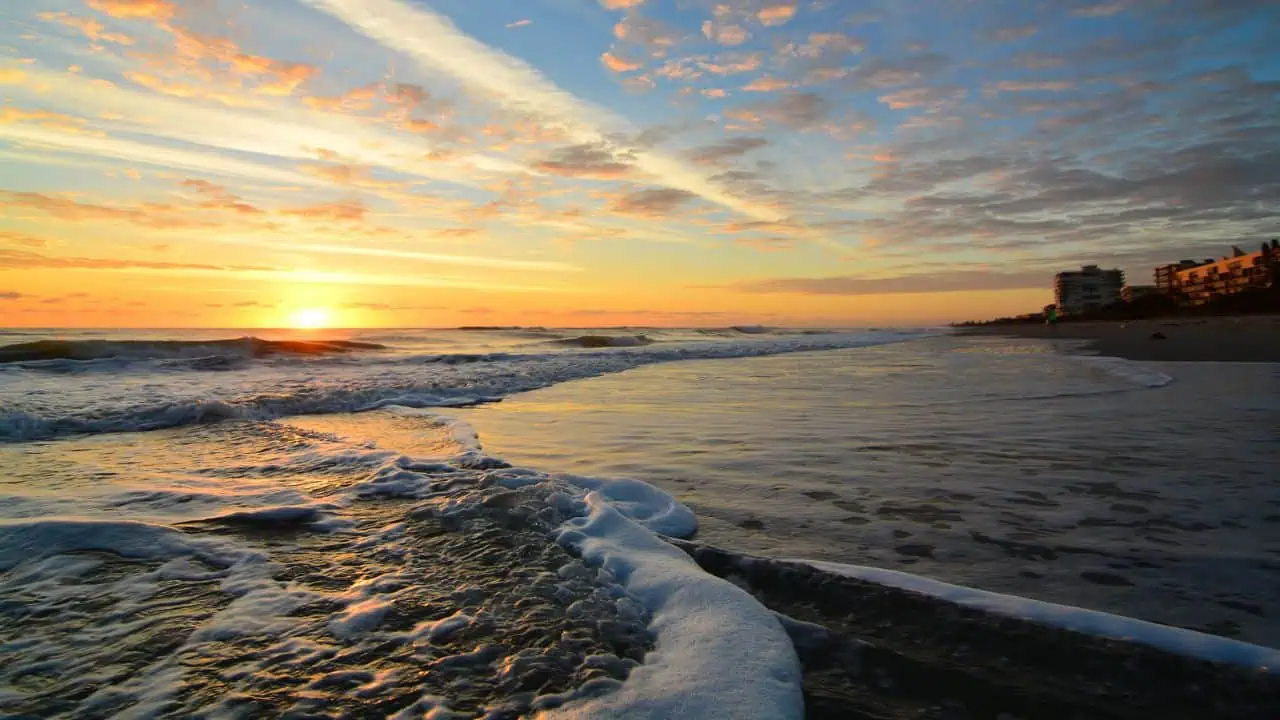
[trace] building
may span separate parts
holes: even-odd
[[[1186,302],[1193,306],[1205,304],[1215,298],[1239,293],[1249,289],[1270,287],[1275,282],[1275,267],[1280,255],[1269,249],[1247,254],[1237,248],[1233,248],[1233,255],[1216,261],[1211,260],[1195,267],[1178,271],[1174,281],[1175,289],[1182,294]]]
[[[1177,290],[1177,276],[1180,271],[1190,269],[1202,265],[1200,261],[1185,259],[1175,263],[1163,265],[1156,267],[1154,273],[1156,287],[1160,293],[1171,294]]]
[[[1161,293],[1161,291],[1157,286],[1149,285],[1141,285],[1137,286],[1127,285],[1123,289],[1121,295],[1123,300],[1127,303],[1132,303],[1136,300]]]
[[[1100,309],[1121,300],[1124,284],[1124,272],[1118,269],[1102,270],[1096,265],[1082,266],[1080,271],[1059,272],[1055,278],[1055,301],[1059,312],[1064,315],[1074,315]]]

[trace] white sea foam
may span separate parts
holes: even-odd
[[[157,659],[131,680],[103,684],[77,710],[140,717],[170,712],[183,691],[189,661],[208,658],[249,636],[270,644],[257,659],[228,673],[228,684],[275,669],[293,669],[321,684],[364,683],[350,692],[376,695],[394,679],[371,669],[321,673],[322,661],[342,648],[368,650],[388,641],[426,646],[443,643],[487,622],[482,613],[460,611],[418,625],[411,631],[389,629],[394,598],[418,579],[399,571],[399,562],[411,554],[409,521],[404,518],[355,532],[351,515],[389,497],[421,500],[412,511],[466,519],[491,500],[527,496],[529,515],[557,528],[553,535],[591,565],[567,564],[558,579],[569,613],[590,611],[569,592],[569,579],[596,578],[621,618],[648,624],[656,647],[623,683],[605,678],[533,705],[553,717],[684,717],[785,718],[802,716],[799,667],[793,647],[776,617],[735,585],[707,574],[658,536],[687,537],[698,527],[694,513],[669,494],[637,480],[596,478],[503,467],[485,454],[474,428],[430,412],[393,406],[391,413],[424,417],[447,433],[456,452],[448,458],[411,458],[392,451],[347,444],[338,436],[287,437],[287,449],[211,467],[209,484],[183,489],[193,479],[165,475],[166,486],[148,498],[136,483],[99,493],[80,507],[89,517],[10,520],[0,524],[0,569],[11,569],[0,589],[34,593],[45,613],[63,605],[73,591],[70,582],[104,559],[68,553],[92,550],[159,565],[109,587],[120,599],[112,613],[140,617],[85,636],[100,649],[137,629],[161,622],[176,601],[160,591],[168,579],[214,582],[231,599],[194,617],[191,632],[171,655]],[[317,388],[296,379],[271,395],[257,394],[217,404],[237,416],[274,417],[315,408],[367,409],[399,402],[436,406],[473,400],[652,362],[707,355],[693,349],[646,348],[459,363],[411,387],[395,385],[405,377],[379,375]],[[978,591],[890,571],[812,563],[821,568],[938,596],[944,600],[1136,641],[1215,660],[1274,668],[1275,651],[1097,613]],[[390,558],[388,570],[363,577],[343,590],[306,590],[275,578],[266,554],[248,542],[210,533],[206,523],[183,532],[157,522],[108,518],[113,511],[132,518],[151,505],[167,512],[194,503],[198,520],[271,528],[350,531],[342,552]],[[100,652],[77,656],[47,639],[27,638],[0,647],[22,657],[9,673],[36,672],[40,667],[93,684],[97,669],[111,660]],[[757,354],[815,349],[832,342],[869,344],[866,338],[832,340],[822,337],[718,344],[714,352]],[[443,667],[478,668],[497,661],[493,645],[433,660]],[[427,695],[398,716],[453,717],[446,698]],[[210,715],[238,713],[231,694],[207,710]],[[267,442],[269,423],[245,424],[256,442]],[[123,412],[94,419],[124,429],[131,416]],[[315,697],[302,694],[296,713],[318,712]],[[288,480],[307,490],[271,490],[272,484]],[[65,418],[53,422],[58,433],[70,427]],[[600,657],[591,661],[603,667],[619,660]]]
[[[740,588],[703,572],[687,555],[654,535],[611,504],[601,491],[587,494],[588,515],[567,521],[558,534],[559,541],[578,550],[586,560],[609,571],[628,591],[646,605],[653,617],[649,627],[656,634],[656,647],[617,691],[569,705],[549,715],[558,718],[769,718],[777,720],[803,717],[799,662],[787,634],[773,614]],[[672,499],[655,507],[645,507],[642,516],[662,517]],[[643,507],[633,485],[626,492],[632,511]]]
[[[1071,357],[1091,367],[1142,387],[1157,388],[1166,386],[1173,381],[1174,377],[1156,370],[1142,363],[1121,358],[1106,356],[1080,355],[1072,355]]]
[[[82,551],[102,551],[128,558],[147,560],[169,559],[190,555],[215,565],[228,566],[244,558],[244,553],[225,543],[209,539],[191,537],[171,527],[127,520],[67,518],[63,519],[9,520],[0,522],[0,571],[7,571],[26,561],[39,560],[61,554]]]
[[[1280,651],[1231,639],[1076,607],[1045,602],[950,584],[898,571],[822,561],[788,560],[786,562],[803,563],[824,571],[934,597],[959,605],[1093,635],[1139,643],[1182,655],[1220,663],[1229,663],[1271,673],[1280,673]]]
[[[599,497],[628,518],[655,533],[680,538],[691,537],[697,528],[696,518],[692,511],[669,494],[647,483],[629,479],[607,479],[565,474],[557,477],[572,485],[596,493]]]
[[[4,647],[17,658],[0,676],[7,679],[45,671],[99,685],[70,714],[107,713],[140,718],[188,711],[215,716],[235,713],[240,696],[233,691],[203,707],[185,705],[192,665],[243,642],[270,642],[221,679],[233,688],[268,673],[296,671],[300,677],[329,677],[318,670],[341,648],[371,648],[398,643],[437,647],[489,622],[483,613],[459,611],[400,632],[385,627],[396,600],[422,580],[398,569],[366,575],[342,591],[318,591],[275,579],[280,569],[237,534],[208,534],[209,523],[275,530],[304,526],[315,531],[342,519],[351,504],[398,496],[425,499],[413,512],[466,518],[484,510],[489,498],[520,493],[536,516],[556,527],[555,539],[578,550],[592,569],[576,563],[562,567],[555,591],[570,615],[589,614],[602,597],[614,606],[621,621],[648,625],[657,645],[625,683],[601,677],[562,695],[546,696],[535,705],[555,716],[789,718],[802,716],[798,662],[786,634],[773,615],[738,587],[702,572],[689,558],[654,534],[689,535],[697,526],[692,512],[666,493],[639,481],[552,475],[518,468],[475,469],[481,442],[467,423],[432,417],[463,449],[455,464],[413,459],[382,450],[353,448],[320,436],[287,452],[258,456],[259,465],[234,468],[234,475],[249,478],[345,473],[364,478],[318,500],[246,507],[233,498],[239,480],[227,478],[227,500],[185,531],[161,524],[109,519],[11,520],[0,526],[0,568],[10,570],[0,589],[39,599],[40,608],[62,607],[86,595],[75,579],[113,556],[158,564],[91,590],[97,597],[113,599],[102,617],[122,619],[87,634],[94,650],[72,652],[56,634],[34,633],[26,641]],[[177,647],[155,658],[127,678],[94,675],[111,664],[109,654],[131,635],[154,633],[179,606],[191,628]],[[412,535],[400,521],[371,531],[355,531],[348,519],[349,552],[392,558],[408,553]],[[487,645],[431,661],[449,672],[488,672],[500,660],[514,676],[526,671],[521,658]],[[164,590],[171,581],[214,582],[225,600],[210,607]],[[427,697],[405,712],[452,717],[447,698]],[[374,695],[380,686],[371,669],[330,679],[336,684],[363,682]],[[596,580],[610,591],[590,598],[573,594],[583,579]],[[609,655],[587,660],[604,669],[631,665]],[[94,502],[84,510],[109,517],[110,506]],[[308,711],[308,694],[302,693],[295,711]],[[254,429],[226,429],[242,439]],[[300,608],[331,607],[320,615]],[[106,555],[74,555],[87,550]],[[163,492],[155,501],[171,502]]]

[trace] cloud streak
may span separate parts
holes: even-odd
[[[223,239],[220,241],[266,249],[313,253],[374,257],[417,261],[436,264],[534,272],[578,272],[583,269],[568,263],[557,261],[525,260],[486,256],[459,255],[351,245],[340,245],[313,243],[274,242],[246,239]]]
[[[269,112],[206,106],[192,101],[126,89],[113,84],[74,75],[31,70],[29,83],[39,88],[38,96],[47,104],[96,118],[95,124],[112,132],[142,134],[211,148],[293,160],[314,160],[319,148],[364,164],[392,169],[410,175],[462,185],[477,185],[480,181],[459,170],[459,163],[426,160],[435,145],[419,136],[409,141],[404,136],[378,130],[355,118],[339,114],[318,114],[288,103],[268,105]],[[101,147],[107,157],[122,157],[123,152],[135,153],[141,162],[148,154],[163,153],[168,157],[191,159],[187,151],[143,150],[143,143],[118,139],[111,144],[80,142],[74,147],[88,154]],[[485,169],[506,172],[522,172],[516,163],[495,160],[485,165]],[[228,157],[242,175],[250,165]],[[0,132],[15,134],[17,125],[3,125]],[[310,184],[291,173],[288,182]],[[175,161],[179,167],[194,170],[204,169]],[[464,157],[459,160],[480,164],[478,157]],[[62,139],[59,144],[71,147],[72,140]]]
[[[73,256],[54,256],[24,251],[0,249],[0,270],[15,269],[53,269],[65,271],[122,272],[148,272],[179,275],[237,277],[253,280],[305,284],[357,285],[403,287],[427,287],[500,291],[549,292],[554,290],[542,286],[496,282],[444,276],[319,271],[257,266],[222,265],[207,263],[167,262],[132,259]]]
[[[492,100],[516,113],[533,115],[558,126],[580,143],[608,142],[609,133],[630,131],[629,123],[611,112],[581,100],[555,85],[527,63],[494,49],[461,32],[450,19],[433,11],[394,0],[303,0],[308,4],[336,17],[362,33],[433,68],[444,71],[473,90],[487,94]],[[778,219],[779,211],[736,198],[715,186],[705,175],[675,159],[651,153],[636,152],[635,166],[667,187],[691,193],[707,201],[759,219]]]
[[[316,178],[299,173],[214,153],[180,149],[153,144],[102,136],[60,132],[37,126],[0,123],[0,138],[25,143],[30,143],[78,155],[108,158],[208,174],[266,181],[292,185],[323,186]]]

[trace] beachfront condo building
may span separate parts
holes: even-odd
[[[1236,294],[1249,289],[1270,287],[1274,281],[1276,253],[1270,250],[1245,253],[1237,248],[1233,248],[1233,255],[1216,261],[1210,261],[1192,268],[1176,272],[1175,288],[1191,306],[1204,305],[1214,298]]]
[[[1126,285],[1122,291],[1122,299],[1127,303],[1132,303],[1146,297],[1158,294],[1160,291],[1156,286],[1150,285],[1141,285],[1137,286],[1131,285]]]
[[[1203,262],[1189,259],[1183,259],[1176,263],[1167,264],[1156,267],[1154,273],[1156,287],[1160,293],[1171,294],[1177,290],[1178,272],[1196,267],[1213,260],[1208,260]]]
[[[1075,315],[1099,309],[1120,301],[1125,284],[1123,271],[1116,269],[1103,270],[1096,265],[1085,265],[1078,271],[1059,272],[1055,277],[1055,300],[1059,313],[1066,315]]]

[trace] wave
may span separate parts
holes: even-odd
[[[582,352],[446,354],[376,358],[377,366],[343,365],[341,372],[322,376],[319,368],[300,377],[297,371],[279,368],[243,384],[188,383],[173,377],[163,392],[157,384],[147,388],[147,393],[121,396],[106,391],[106,386],[86,385],[86,397],[74,398],[63,391],[61,401],[41,407],[29,407],[24,399],[0,410],[0,442],[21,442],[76,434],[149,430],[230,419],[270,419],[292,415],[371,411],[394,405],[413,407],[456,407],[497,401],[506,396],[564,382],[618,372],[654,363],[699,359],[727,359],[872,346],[924,337],[894,333],[813,336],[599,348]]]
[[[312,341],[306,340],[266,340],[252,336],[233,339],[204,341],[78,340],[45,340],[0,346],[0,364],[61,360],[88,361],[108,359],[164,360],[219,358],[256,358],[280,355],[325,355],[387,349],[387,346],[375,343],[341,340]]]
[[[952,584],[896,570],[805,559],[774,559],[741,554],[678,539],[672,541],[712,574],[738,577],[751,586],[765,587],[783,583],[794,593],[818,602],[836,600],[825,596],[847,592],[847,585],[838,581],[845,578],[926,598],[937,603],[961,607],[999,618],[1007,618],[1079,634],[1143,645],[1183,657],[1237,666],[1265,673],[1280,674],[1280,650],[1187,629],[1159,624],[1119,615]]]
[[[545,718],[735,717],[780,720],[810,716],[850,717],[853,696],[890,707],[959,705],[961,713],[1026,717],[1100,717],[1098,709],[1121,701],[1143,716],[1207,716],[1274,717],[1240,708],[1273,709],[1280,651],[1096,612],[959,587],[896,571],[826,563],[758,558],[685,542],[698,528],[694,513],[669,493],[641,481],[557,475],[507,466],[433,463],[343,445],[301,449],[240,473],[251,477],[281,469],[305,474],[318,460],[355,469],[380,464],[370,481],[325,497],[328,502],[242,509],[175,527],[118,519],[46,518],[0,522],[0,570],[16,608],[40,610],[10,649],[6,680],[42,670],[49,683],[20,685],[0,703],[27,696],[51,704],[54,692],[71,697],[68,714],[91,715],[101,697],[66,692],[84,677],[108,693],[114,710],[136,715],[230,715],[231,705],[198,705],[285,687],[293,703],[304,685],[312,708],[338,713],[394,688],[400,672],[422,698],[403,713],[449,716],[448,697],[427,694],[422,671],[467,680],[498,672],[511,715],[546,709]],[[542,617],[572,617],[579,627],[652,634],[635,659],[619,649],[574,657],[570,670],[626,666],[625,672],[580,674],[578,683],[552,695],[509,691],[543,686],[558,666],[544,662],[545,642],[592,647],[591,632],[527,632]],[[262,530],[295,532],[342,530],[341,554],[273,545],[270,557],[252,541]],[[81,598],[88,552],[165,564],[153,569],[105,569],[114,579]],[[124,636],[164,632],[184,641],[155,653],[120,653]],[[1249,668],[1246,676],[1133,650],[1138,643],[1176,655]],[[191,602],[182,591],[217,580],[222,595],[216,602]],[[442,419],[470,450],[481,451],[475,431],[461,421]],[[1153,694],[1173,705],[1188,697],[1185,713],[1145,712]],[[184,671],[238,656],[234,675]],[[514,619],[540,646],[526,649],[514,632],[484,633],[509,629]],[[571,552],[565,560],[541,570],[553,543]],[[824,683],[835,686],[835,712],[820,712]],[[893,621],[854,609],[888,603]],[[107,677],[103,668],[141,660],[129,672]],[[344,514],[375,518],[377,522],[334,524]],[[515,615],[489,598],[515,597]],[[86,617],[96,623],[79,634],[66,633]],[[874,632],[893,625],[897,644]],[[1090,633],[1121,641],[1092,643]],[[433,546],[447,562],[433,561]]]
[[[597,335],[584,335],[576,337],[555,340],[555,344],[585,348],[626,347],[637,347],[652,344],[654,340],[644,335],[627,335],[619,336]]]
[[[1071,358],[1126,381],[1148,388],[1159,388],[1164,387],[1173,382],[1173,377],[1136,362],[1121,358],[1105,356],[1079,355],[1070,355]]]
[[[694,515],[672,496],[643,482],[555,476],[528,470],[455,467],[431,469],[406,459],[389,461],[384,469],[418,477],[390,496],[419,503],[381,503],[353,487],[328,506],[283,506],[231,513],[177,528],[123,520],[43,520],[0,523],[0,569],[14,569],[5,588],[42,588],[14,602],[40,609],[49,622],[27,629],[0,678],[57,668],[56,695],[81,685],[79,678],[112,667],[134,634],[167,632],[183,641],[153,654],[131,653],[129,672],[94,680],[109,690],[113,709],[141,716],[231,715],[229,703],[269,682],[287,688],[293,703],[301,686],[332,709],[357,707],[363,701],[387,692],[423,693],[413,708],[445,708],[429,716],[449,716],[449,696],[431,697],[413,672],[426,668],[449,681],[497,678],[505,716],[545,710],[542,718],[736,717],[802,718],[801,671],[787,634],[770,612],[733,584],[706,573],[657,533],[690,534]],[[358,501],[363,515],[378,513],[379,522],[346,527],[342,555],[299,553],[283,543],[273,547],[269,562],[252,541],[261,531],[312,532],[330,510],[338,515]],[[104,559],[74,554],[88,551],[152,563],[116,573],[120,581],[93,588],[97,619],[80,648],[62,639],[81,622],[82,590],[74,581]],[[185,663],[229,656],[238,658],[234,678],[185,671]],[[45,710],[60,700],[45,688],[25,688],[0,698],[0,705],[30,698],[29,708]],[[219,581],[217,601],[191,602],[173,587],[195,594],[211,580]],[[87,715],[98,699],[86,693],[67,704],[68,714]],[[564,677],[561,691],[527,692]],[[344,582],[326,582],[326,570]],[[347,659],[329,661],[340,649]],[[432,562],[437,551],[449,561]]]

